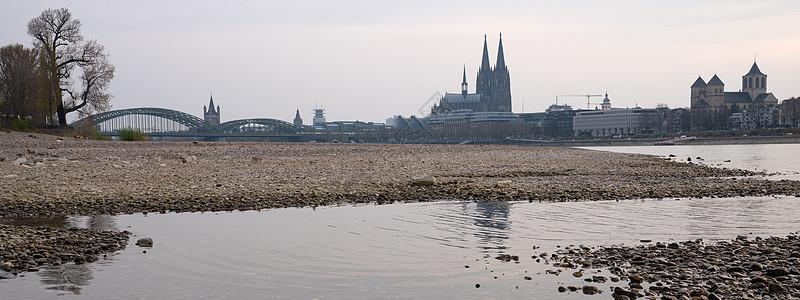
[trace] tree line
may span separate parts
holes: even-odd
[[[114,66],[110,63],[104,47],[95,40],[85,40],[81,33],[81,21],[74,19],[67,8],[44,10],[39,16],[31,19],[27,25],[28,33],[32,38],[34,47],[28,48],[20,44],[11,44],[0,47],[0,115],[5,121],[24,120],[39,125],[67,125],[67,114],[75,112],[83,116],[110,109],[112,95],[109,91],[111,81],[114,77]]]

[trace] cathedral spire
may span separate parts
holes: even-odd
[[[499,45],[498,50],[497,60],[496,63],[495,68],[505,68],[504,54],[502,40],[502,33],[500,33]]]
[[[208,108],[208,113],[215,114],[216,112],[214,106],[213,98],[213,94],[211,94],[210,97],[210,102]]]
[[[483,48],[482,61],[480,69],[483,70],[490,70],[490,65],[488,51],[486,36],[485,34],[484,39],[484,44]]]
[[[466,78],[466,68],[464,64],[463,77],[461,85],[462,90],[462,94],[465,98],[468,93],[468,84]]]

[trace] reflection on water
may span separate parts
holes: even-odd
[[[282,209],[259,212],[158,214],[97,217],[70,222],[82,225],[120,224],[139,235],[153,237],[156,245],[146,253],[132,245],[109,260],[77,266],[71,264],[40,270],[41,283],[33,282],[28,278],[0,282],[3,290],[12,296],[46,295],[47,288],[92,298],[108,298],[109,290],[121,298],[258,298],[262,296],[282,298],[534,298],[545,299],[584,296],[560,294],[555,289],[560,284],[582,285],[579,279],[540,275],[548,266],[535,263],[531,256],[571,244],[599,245],[616,244],[638,244],[642,238],[659,241],[704,239],[708,241],[731,239],[738,235],[783,235],[800,230],[797,218],[800,208],[795,197],[760,197],[756,198],[606,201],[564,203],[444,202],[302,209]],[[503,263],[492,258],[502,253],[520,256],[519,263]]]
[[[59,291],[61,295],[65,292],[76,295],[80,295],[82,286],[88,285],[93,276],[93,267],[89,264],[77,264],[70,263],[55,266],[43,265],[41,269],[36,274],[41,277],[41,282],[49,289]],[[116,223],[116,217],[108,215],[97,215],[95,216],[64,216],[42,217],[26,217],[22,218],[8,217],[0,218],[0,224],[23,226],[43,226],[61,228],[85,228],[99,230],[120,230]]]
[[[473,224],[478,228],[475,235],[481,245],[484,245],[483,250],[495,250],[506,249],[503,245],[504,241],[509,238],[508,234],[509,224],[509,213],[511,205],[506,203],[501,204],[486,202],[479,202],[475,204],[475,210],[476,216]]]
[[[76,295],[81,295],[81,286],[86,286],[92,278],[92,271],[88,264],[83,264],[77,265],[73,264],[63,264],[65,265],[51,266],[47,266],[45,267],[37,273],[41,278],[41,283],[45,285],[48,289],[70,293]]]
[[[60,228],[63,227],[71,227],[68,221],[67,222],[68,216],[52,216],[50,217],[19,217],[21,218],[13,217],[0,217],[0,224],[20,226],[43,226]]]

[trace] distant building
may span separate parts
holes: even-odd
[[[608,99],[608,94],[606,91],[605,96],[601,105],[601,109],[605,111],[610,110],[611,110],[611,103],[609,97]]]
[[[800,128],[800,98],[792,98],[783,100],[780,105],[780,118],[779,116],[781,126],[792,128]]]
[[[301,117],[300,116],[299,109],[296,110],[296,115],[293,121],[293,125],[298,128],[302,128],[303,126],[303,121]]]
[[[464,68],[461,86],[461,93],[446,93],[440,100],[439,104],[433,107],[432,113],[442,113],[450,111],[467,109],[476,112],[512,112],[512,107],[509,70],[505,64],[501,33],[499,42],[497,58],[494,69],[490,66],[487,42],[485,37],[482,56],[482,62],[477,74],[476,87],[476,93],[468,93],[468,84],[466,78],[466,68]]]
[[[742,89],[737,92],[724,92],[725,85],[716,74],[706,83],[701,76],[697,78],[690,88],[691,92],[690,99],[694,130],[721,130],[728,129],[729,119],[732,113],[737,113],[749,110],[754,110],[766,107],[775,107],[778,103],[777,98],[771,93],[767,91],[767,75],[761,72],[755,61],[748,73],[742,76]]]
[[[553,104],[545,110],[545,115],[542,121],[542,130],[544,135],[550,137],[570,137],[574,135],[573,128],[573,118],[579,110],[573,110],[570,105],[563,105]]]
[[[317,108],[313,110],[314,114],[313,121],[313,126],[325,126],[326,120],[324,114],[324,109]]]
[[[607,110],[598,110],[580,111],[576,113],[573,119],[573,129],[576,136],[603,136],[630,135],[648,133],[653,133],[661,125],[657,115],[656,109],[643,109],[638,107],[631,109],[615,108]]]
[[[218,125],[220,124],[220,109],[217,105],[215,110],[213,99],[213,95],[211,96],[210,97],[210,101],[208,107],[204,106],[203,110],[204,112],[204,120],[207,124]]]

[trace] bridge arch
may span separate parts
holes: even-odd
[[[146,115],[166,119],[177,123],[187,127],[189,131],[196,132],[215,132],[214,128],[203,120],[196,116],[183,112],[169,109],[145,107],[146,108],[135,108],[114,110],[93,115],[74,122],[71,126],[80,126],[92,121],[95,124],[99,124],[128,116],[137,115]]]
[[[280,120],[265,118],[255,118],[253,119],[244,119],[234,120],[222,123],[217,128],[217,132],[222,133],[242,133],[250,131],[251,132],[271,132],[281,134],[298,134],[298,129],[290,123]]]

